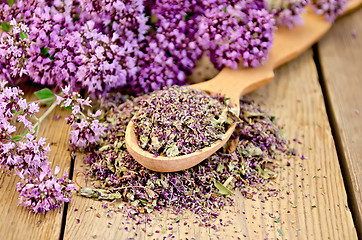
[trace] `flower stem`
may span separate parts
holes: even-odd
[[[56,101],[53,102],[53,103],[47,110],[38,120],[35,124],[34,127],[34,129],[39,126],[40,123],[54,110],[57,105],[58,105]]]

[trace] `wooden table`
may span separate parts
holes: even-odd
[[[252,93],[250,97],[261,103],[279,118],[279,123],[284,125],[289,139],[298,138],[303,144],[292,143],[308,158],[304,160],[298,159],[292,162],[292,166],[281,173],[277,180],[283,190],[279,197],[271,198],[264,203],[260,200],[252,201],[237,195],[235,207],[226,209],[221,215],[224,223],[228,223],[218,230],[202,227],[192,222],[196,217],[189,213],[182,217],[179,223],[174,223],[172,214],[167,211],[156,213],[151,224],[137,224],[127,220],[120,214],[109,218],[105,216],[102,203],[74,195],[72,202],[61,209],[42,215],[29,214],[23,207],[17,207],[18,195],[15,189],[18,177],[4,173],[0,173],[0,233],[1,239],[161,239],[170,239],[170,234],[179,239],[341,239],[347,240],[361,238],[362,194],[360,190],[362,183],[362,13],[361,9],[339,19],[325,37],[295,60],[277,69],[275,79],[268,85]],[[64,170],[71,169],[74,173],[81,169],[81,160],[76,158],[73,164],[68,149],[68,128],[63,121],[52,121],[55,115],[66,116],[68,112],[57,110],[41,126],[39,134],[47,138],[51,145],[50,161]]]

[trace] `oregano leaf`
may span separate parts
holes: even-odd
[[[24,32],[20,32],[19,34],[21,38],[22,39],[26,39],[24,38],[28,39],[28,35]]]
[[[49,52],[48,54],[49,48],[42,47],[41,50],[41,54],[46,57],[49,57]]]
[[[55,95],[50,89],[46,88],[45,88],[43,89],[42,89],[34,93],[40,100],[46,99],[50,99],[44,102],[47,104],[48,104],[52,103],[55,99]]]
[[[51,60],[55,59],[55,52],[47,58],[49,58]]]
[[[21,135],[17,135],[11,138],[12,141],[15,141],[21,139],[26,135],[23,134]]]
[[[223,185],[223,184],[216,180],[214,180],[214,185],[219,191],[218,193],[222,195],[230,195],[234,193],[229,189]]]
[[[9,0],[7,1],[9,6],[12,7],[15,2],[15,0]]]
[[[3,31],[8,32],[12,29],[12,27],[9,22],[5,22],[5,21],[1,23],[1,27]]]

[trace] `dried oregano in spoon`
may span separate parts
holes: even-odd
[[[105,111],[102,121],[107,127],[107,133],[101,141],[100,145],[88,150],[86,159],[87,167],[86,172],[88,179],[94,184],[79,191],[82,196],[111,200],[119,199],[130,203],[128,210],[130,216],[141,213],[150,212],[156,209],[170,208],[177,212],[182,212],[187,209],[199,214],[204,215],[205,219],[217,216],[220,209],[227,205],[232,204],[232,199],[228,196],[239,190],[244,196],[253,198],[257,191],[250,190],[250,186],[269,190],[268,195],[276,195],[277,191],[267,187],[269,181],[277,175],[278,156],[280,157],[288,151],[287,142],[282,136],[282,132],[275,122],[275,117],[268,114],[252,101],[242,100],[240,104],[240,120],[232,137],[228,144],[203,162],[192,168],[182,171],[170,173],[161,173],[152,171],[145,168],[132,158],[125,147],[125,130],[128,123],[144,102],[144,99],[139,97],[125,101],[122,105],[118,105],[107,100],[104,107]]]
[[[135,124],[135,132],[139,142],[139,146],[152,154],[173,157],[181,155],[189,154],[209,146],[217,140],[222,139],[229,126],[239,119],[228,106],[227,99],[220,96],[212,96],[203,91],[187,88],[189,87],[172,86],[170,88],[152,93],[146,98],[141,100],[139,109],[133,120]]]

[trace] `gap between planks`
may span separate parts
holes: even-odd
[[[362,73],[361,65],[362,45],[362,8],[359,9],[345,17],[343,17],[336,22],[334,26],[318,44],[318,54],[321,66],[322,82],[327,108],[329,111],[330,121],[334,131],[334,135],[341,166],[349,198],[350,207],[359,237],[362,238],[362,194],[360,190],[362,186],[362,179],[361,175],[362,167],[362,151],[361,147],[362,121],[361,115],[362,111],[362,99],[361,95],[362,85],[361,79]]]
[[[326,83],[324,78],[321,64],[319,56],[319,47],[317,43],[313,47],[313,54],[316,65],[318,72],[319,80],[321,87],[325,103],[326,110],[329,122],[331,127],[332,135],[334,140],[338,158],[342,174],[343,181],[346,189],[348,206],[351,210],[351,212],[354,224],[355,224],[358,236],[360,237],[360,228],[359,230],[360,222],[360,217],[358,211],[355,206],[357,205],[356,197],[353,191],[351,175],[344,155],[344,148],[342,143],[340,134],[338,130],[338,124],[336,123],[336,119],[335,115],[333,111],[332,102],[330,101],[330,97],[326,88]]]

